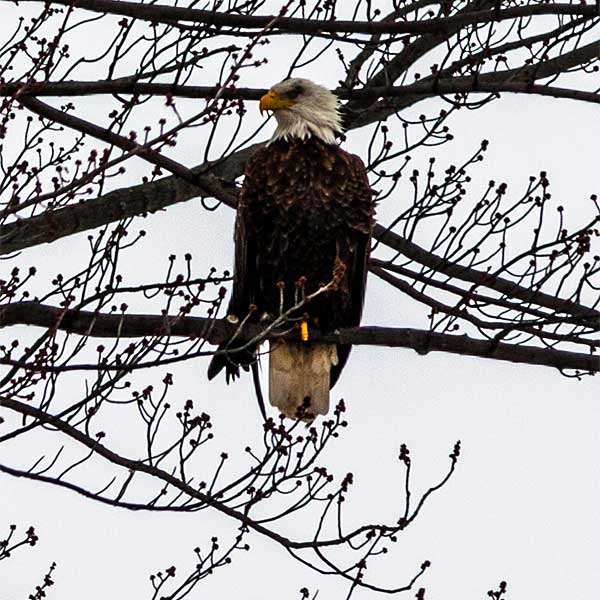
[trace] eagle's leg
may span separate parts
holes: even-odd
[[[283,315],[284,311],[284,298],[285,282],[283,281],[279,281],[275,284],[279,290],[279,314],[280,318]]]
[[[305,276],[301,276],[295,283],[295,305],[299,306],[306,301],[306,295],[305,288],[307,279]],[[302,319],[300,323],[300,337],[303,342],[307,342],[309,338],[308,323],[306,316]]]

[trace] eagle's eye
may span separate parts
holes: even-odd
[[[290,91],[286,93],[286,96],[290,99],[295,99],[303,92],[303,88],[302,86],[298,84],[293,87]]]

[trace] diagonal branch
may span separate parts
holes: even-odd
[[[129,459],[116,453],[63,420],[34,407],[10,398],[2,398],[0,402],[0,406],[16,411],[22,415],[36,419],[45,424],[51,425],[112,463],[135,472],[145,473],[163,481],[191,497],[195,498],[238,521],[249,528],[287,547],[298,547],[298,544],[268,528],[261,525],[248,516],[230,507],[207,494],[196,489],[172,475],[156,467],[137,460]]]
[[[196,186],[198,195],[209,195],[227,203],[235,203],[235,197],[229,193],[211,176],[201,175],[152,149],[147,145],[141,145],[130,139],[119,135],[105,128],[55,108],[29,96],[21,95],[17,97],[20,103],[34,113],[77,131],[91,136],[108,144],[118,147],[131,155],[135,155],[163,169]]]
[[[392,92],[382,95],[382,100],[354,116],[352,123],[353,128],[363,127],[377,121],[383,120],[400,110],[410,107],[425,99],[448,94],[491,93],[497,94],[503,92],[539,95],[584,101],[594,103],[600,103],[600,93],[535,84],[536,81],[559,75],[573,68],[600,59],[600,47],[597,41],[586,45],[551,59],[544,60],[533,65],[527,65],[507,70],[490,73],[480,73],[470,76],[452,77],[453,67],[426,77],[417,82],[403,87],[403,94]]]
[[[442,258],[422,248],[416,244],[376,224],[373,237],[410,259],[436,272],[471,283],[489,288],[509,297],[519,300],[527,304],[532,303],[558,313],[564,313],[583,320],[589,319],[597,324],[600,317],[600,311],[539,291],[535,291],[498,276]],[[380,262],[378,266],[386,266]]]
[[[382,61],[382,68],[369,79],[365,86],[365,91],[383,86],[390,86],[400,78],[412,66],[421,58],[430,52],[446,43],[459,32],[460,26],[456,25],[442,31],[438,31],[430,34],[417,37],[414,41],[410,41],[388,62]],[[489,0],[475,0],[475,2],[469,2],[462,8],[456,16],[472,13],[475,8],[490,8],[494,4]],[[345,108],[350,114],[369,108],[370,102],[358,98],[349,100]],[[404,92],[410,98],[410,92]]]
[[[564,342],[581,345],[589,349],[600,347],[600,340],[587,338],[572,334],[560,334],[549,330],[544,326],[571,321],[563,316],[552,315],[543,320],[531,321],[515,321],[511,322],[499,320],[495,321],[481,319],[473,314],[469,310],[458,305],[451,305],[440,301],[416,289],[409,283],[392,275],[383,268],[372,266],[371,271],[384,281],[408,296],[416,300],[421,304],[432,308],[434,313],[443,313],[449,316],[456,317],[468,322],[474,326],[481,332],[492,330],[497,331],[496,337],[504,335],[509,332],[523,332],[540,340],[546,344],[551,340],[558,342]],[[483,334],[489,338],[489,334]]]

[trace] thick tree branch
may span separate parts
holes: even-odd
[[[114,222],[120,219],[155,211],[202,195],[202,190],[212,190],[212,195],[231,207],[236,205],[235,197],[227,187],[216,178],[231,182],[242,173],[247,159],[261,144],[257,144],[233,154],[218,164],[189,169],[156,153],[158,162],[166,168],[163,157],[180,177],[169,177],[150,183],[113,191],[95,200],[73,205],[26,219],[19,220],[0,227],[0,255],[10,253],[43,243],[47,243],[66,236]],[[475,91],[490,93],[510,92],[568,98],[600,103],[600,97],[597,93],[533,84],[523,81],[507,81],[500,80],[502,74],[492,74],[488,76],[455,78],[450,80],[432,80],[417,82],[413,85],[364,90],[365,97],[385,96],[397,99],[404,107],[436,94],[465,93]],[[50,116],[60,112],[62,123],[69,117],[69,123],[79,131],[85,131],[111,144],[113,134],[107,136],[107,130],[56,110],[32,98],[24,97],[20,101]],[[399,110],[396,101],[393,109],[381,105],[358,116],[351,125],[350,129],[368,124],[379,117],[378,113]],[[245,90],[249,98],[258,97],[264,90]],[[129,139],[116,136],[120,144],[129,146]],[[350,93],[359,95],[363,90],[355,90]],[[213,94],[215,88],[203,88]],[[235,90],[243,95],[244,90]]]
[[[0,254],[5,254],[118,220],[125,217],[148,212],[206,193],[217,198],[230,206],[235,206],[235,196],[211,174],[199,175],[213,169],[209,167],[190,169],[158,153],[103,128],[58,110],[27,95],[37,88],[26,86],[15,91],[21,103],[37,113],[108,143],[116,145],[126,151],[135,154],[174,173],[192,186],[183,185],[171,178],[127,190],[117,190],[98,200],[68,207],[49,213],[11,223],[0,228]],[[546,78],[579,64],[590,61],[598,56],[598,42],[574,50],[562,56],[523,68],[468,77],[441,78],[432,76],[407,86],[368,88],[360,90],[337,90],[343,97],[360,99],[383,97],[389,99],[353,116],[349,126],[350,130],[362,126],[421,100],[435,95],[476,92],[493,93],[508,92],[544,95],[600,103],[598,93],[533,84],[534,79]],[[223,178],[231,181],[241,174],[250,149],[246,149],[232,155],[221,163],[229,176]],[[235,89],[236,97],[259,98],[264,89]],[[81,89],[88,82],[38,84],[72,86],[71,90]],[[202,87],[195,90],[213,98],[217,92],[217,88]],[[106,86],[112,82],[91,82],[90,85]],[[133,84],[128,78],[125,85],[162,85],[158,84]],[[169,198],[168,186],[175,188]],[[225,89],[226,96],[235,92]]]
[[[390,61],[382,61],[380,70],[368,79],[365,85],[366,90],[375,89],[382,86],[390,86],[406,73],[409,68],[427,54],[448,41],[460,31],[460,25],[430,34],[418,36],[415,40],[409,41]],[[366,99],[357,98],[349,100],[345,109],[351,113],[365,111],[371,103]],[[491,8],[492,4],[490,0],[475,0],[475,2],[470,2],[460,9],[459,15],[470,13],[476,8],[480,9]],[[405,91],[406,97],[418,102],[418,97],[413,97],[410,93]]]
[[[195,184],[176,176],[169,176],[153,182],[115,190],[98,198],[40,214],[31,218],[18,220],[0,227],[0,256],[44,243],[49,243],[73,234],[89,230],[137,215],[145,215],[178,203],[201,196],[201,191]],[[236,159],[246,159],[257,147],[254,146],[236,154]],[[218,166],[210,174],[219,182]],[[207,166],[189,170],[194,174],[202,172]],[[222,200],[230,195],[223,184]],[[225,175],[223,179],[231,179]],[[232,166],[228,161],[227,166]]]
[[[263,29],[277,17],[277,21],[271,29],[291,33],[306,34],[323,32],[336,33],[393,34],[413,34],[439,32],[462,26],[507,20],[540,15],[574,15],[590,17],[597,17],[599,13],[597,4],[574,4],[560,3],[536,4],[497,10],[483,10],[442,18],[437,18],[408,22],[321,20],[267,16],[243,15],[207,10],[168,6],[157,4],[140,4],[123,0],[77,0],[76,6],[90,11],[123,16],[170,24],[177,21],[214,26],[247,29]],[[52,0],[52,4],[70,6],[74,4],[73,0]],[[20,2],[42,2],[46,0],[20,0]]]
[[[524,69],[518,81],[511,81],[517,71],[500,72],[464,77],[433,79],[429,78],[404,86],[371,87],[351,90],[340,88],[332,91],[341,99],[350,100],[377,100],[381,98],[401,98],[410,102],[406,106],[436,95],[458,93],[499,93],[503,92],[538,95],[577,100],[594,103],[600,103],[600,93],[536,84],[521,80],[531,77],[528,70]],[[161,95],[197,99],[212,99],[222,88],[201,86],[138,82],[130,81],[108,81],[75,81],[30,83],[17,82],[0,84],[0,97],[17,94],[21,97],[73,97],[108,94],[137,95]],[[242,99],[248,101],[258,101],[267,90],[260,88],[231,88],[223,90],[222,99]],[[548,77],[546,70],[542,69],[534,74],[537,79]]]
[[[20,324],[51,328],[55,327],[63,331],[94,337],[128,338],[161,335],[203,338],[216,345],[228,339],[238,328],[227,321],[196,317],[170,317],[151,315],[128,314],[122,315],[100,314],[84,311],[70,311],[33,302],[23,302],[0,307],[0,326]],[[591,372],[600,371],[600,358],[590,354],[563,351],[470,338],[466,336],[444,334],[408,328],[364,327],[348,328],[332,333],[314,332],[314,340],[322,342],[409,348],[423,354],[435,351],[520,363]],[[264,329],[262,325],[247,325],[239,337],[241,341],[259,336]],[[281,337],[276,332],[273,337]],[[35,366],[43,370],[43,365]]]

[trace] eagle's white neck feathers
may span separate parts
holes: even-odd
[[[277,127],[271,139],[273,141],[281,139],[286,140],[293,138],[305,139],[311,136],[315,136],[328,144],[334,144],[336,140],[336,134],[342,132],[341,116],[339,112],[338,100],[336,96],[326,88],[306,79],[300,79],[296,78],[283,81],[271,89],[276,92],[284,92],[288,88],[295,85],[301,85],[303,89],[292,107],[274,111],[274,115],[277,121]]]

